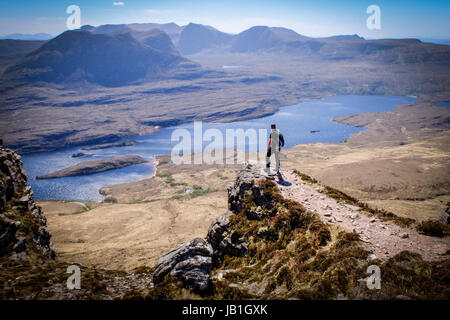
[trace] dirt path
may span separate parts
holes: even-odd
[[[374,252],[377,258],[384,260],[391,257],[404,250],[420,253],[425,260],[437,260],[442,259],[446,251],[450,249],[450,237],[440,238],[422,235],[412,228],[403,228],[395,224],[372,217],[358,211],[359,207],[339,203],[334,199],[329,197],[322,193],[318,192],[321,186],[313,184],[308,184],[291,171],[282,171],[283,179],[290,183],[285,185],[278,184],[283,196],[301,203],[305,208],[318,213],[323,221],[328,224],[339,225],[349,232],[354,231],[358,233],[368,249]]]

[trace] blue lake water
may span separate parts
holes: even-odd
[[[36,176],[43,175],[81,162],[134,154],[139,155],[150,161],[154,159],[154,155],[169,154],[178,141],[171,142],[172,132],[176,129],[187,129],[193,135],[193,122],[178,126],[164,128],[154,134],[136,137],[122,140],[137,140],[136,144],[132,146],[86,151],[82,151],[80,147],[68,148],[52,152],[29,154],[22,157],[25,169],[29,177],[29,183],[32,187],[36,199],[64,199],[88,201],[100,201],[103,197],[97,192],[101,187],[144,179],[152,174],[154,169],[151,165],[145,164],[135,165],[123,168],[90,175],[43,180],[36,180]],[[393,110],[396,105],[416,102],[416,98],[400,96],[361,96],[342,95],[318,100],[307,100],[295,105],[283,107],[273,115],[257,119],[227,123],[203,123],[203,132],[208,129],[213,128],[220,130],[225,137],[226,129],[268,129],[271,123],[276,123],[285,138],[287,149],[299,143],[322,142],[338,142],[346,139],[352,134],[366,129],[337,123],[331,120],[336,116]],[[72,158],[71,155],[81,151],[90,155],[79,158]],[[257,150],[257,145],[247,145],[248,150]],[[320,130],[311,134],[312,130]],[[203,147],[210,144],[206,142]]]
[[[450,108],[450,101],[440,101],[442,102],[437,102],[435,103],[436,105],[448,108]]]

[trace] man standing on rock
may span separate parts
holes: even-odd
[[[270,167],[270,158],[272,153],[274,154],[275,158],[276,165],[275,170],[276,174],[279,175],[280,163],[280,151],[282,146],[283,148],[284,144],[284,138],[280,131],[276,129],[276,125],[275,124],[271,124],[271,130],[268,148],[266,156],[266,171],[269,176],[271,176]]]

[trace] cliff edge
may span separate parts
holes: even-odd
[[[27,175],[22,166],[21,157],[11,150],[6,148],[0,147],[0,256],[10,255],[14,259],[25,260],[30,251],[38,252],[47,257],[53,258],[55,254],[50,240],[51,236],[47,230],[46,219],[41,210],[36,204],[33,198],[33,192],[30,186],[27,186]]]

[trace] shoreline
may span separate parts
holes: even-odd
[[[157,155],[153,155],[155,162],[151,164],[153,169],[152,174],[144,176],[139,178],[139,180],[129,182],[131,183],[151,178],[155,176],[158,170],[158,163],[159,165],[158,157],[166,155],[171,155],[169,154],[159,154]],[[354,127],[365,127],[361,132],[367,131],[367,126],[362,125],[355,125],[348,123],[345,121],[336,120],[337,116],[331,119],[332,121]],[[338,145],[346,141],[351,138],[355,135],[360,134],[359,133],[352,133],[345,139],[338,142],[329,142],[332,145]],[[367,113],[367,114],[374,113],[383,113],[390,112],[394,110],[402,104],[397,104],[399,105],[395,105],[394,109],[389,111],[371,112],[364,112],[356,115],[361,115]],[[284,150],[289,150],[299,145],[310,145],[318,142],[311,142],[307,143],[300,143],[292,146]],[[114,185],[106,185],[96,190],[99,192],[101,188],[109,187]],[[411,104],[416,104],[421,103],[420,101],[416,101]],[[59,200],[68,200],[65,198],[56,198]],[[101,199],[93,201],[96,202],[100,202]],[[349,116],[338,116],[344,118]],[[328,143],[326,142],[319,142],[320,143]],[[289,107],[288,105],[283,107]],[[84,201],[86,200],[81,200]]]
[[[61,144],[61,147],[53,147],[47,148],[39,147],[32,151],[24,151],[20,148],[15,148],[12,146],[5,145],[5,147],[12,149],[22,155],[28,155],[46,152],[54,152],[63,150],[67,148],[71,148],[101,144],[107,144],[117,142],[126,139],[131,139],[146,135],[151,135],[158,132],[163,129],[190,123],[192,121],[185,121],[171,120],[176,122],[176,125],[170,125],[166,127],[162,125],[153,125],[153,132],[141,134],[140,133],[122,136],[119,138],[106,139],[95,140],[91,142],[88,140],[78,143],[67,145]],[[297,98],[293,104],[281,105],[270,100],[265,106],[274,107],[273,111],[263,113],[255,117],[239,116],[240,115],[231,116],[231,119],[225,118],[209,122],[212,123],[229,123],[246,120],[254,120],[270,116],[280,111],[281,108],[295,105],[307,101],[313,101],[347,94],[324,94],[317,98]],[[390,96],[388,95],[378,95],[381,96]],[[161,121],[161,123],[168,122],[166,121]],[[372,96],[370,95],[361,95],[364,96]],[[29,145],[26,149],[29,150]]]
[[[59,147],[49,148],[37,147],[38,149],[31,151],[22,151],[21,148],[15,148],[12,146],[4,145],[5,147],[13,150],[22,155],[29,155],[47,152],[55,152],[65,150],[70,148],[74,148],[86,146],[90,146],[113,143],[128,139],[136,139],[142,136],[151,135],[160,131],[160,130],[186,124],[193,121],[183,121],[183,120],[175,125],[170,125],[166,127],[161,125],[154,125],[153,128],[154,131],[150,133],[140,134],[125,135],[119,138],[106,139],[97,141],[97,140],[91,142],[88,140],[82,142]],[[229,119],[225,118],[221,120],[211,121],[212,122],[201,120],[207,123],[231,123],[241,121],[246,121],[255,120],[274,115],[283,108],[293,106],[304,102],[321,100],[338,96],[348,96],[353,94],[335,94],[329,95],[325,94],[317,98],[312,99],[308,98],[297,99],[296,103],[281,106],[271,102],[267,103],[276,107],[273,111],[264,113],[256,116],[257,117],[242,117],[236,116]],[[409,95],[402,96],[416,99],[418,100],[414,103],[421,103],[425,101],[417,96]],[[384,97],[389,96],[401,96],[403,95],[389,95],[376,94],[374,95],[354,95],[358,96],[368,97],[373,96],[380,96]],[[30,149],[28,145],[27,149]]]

